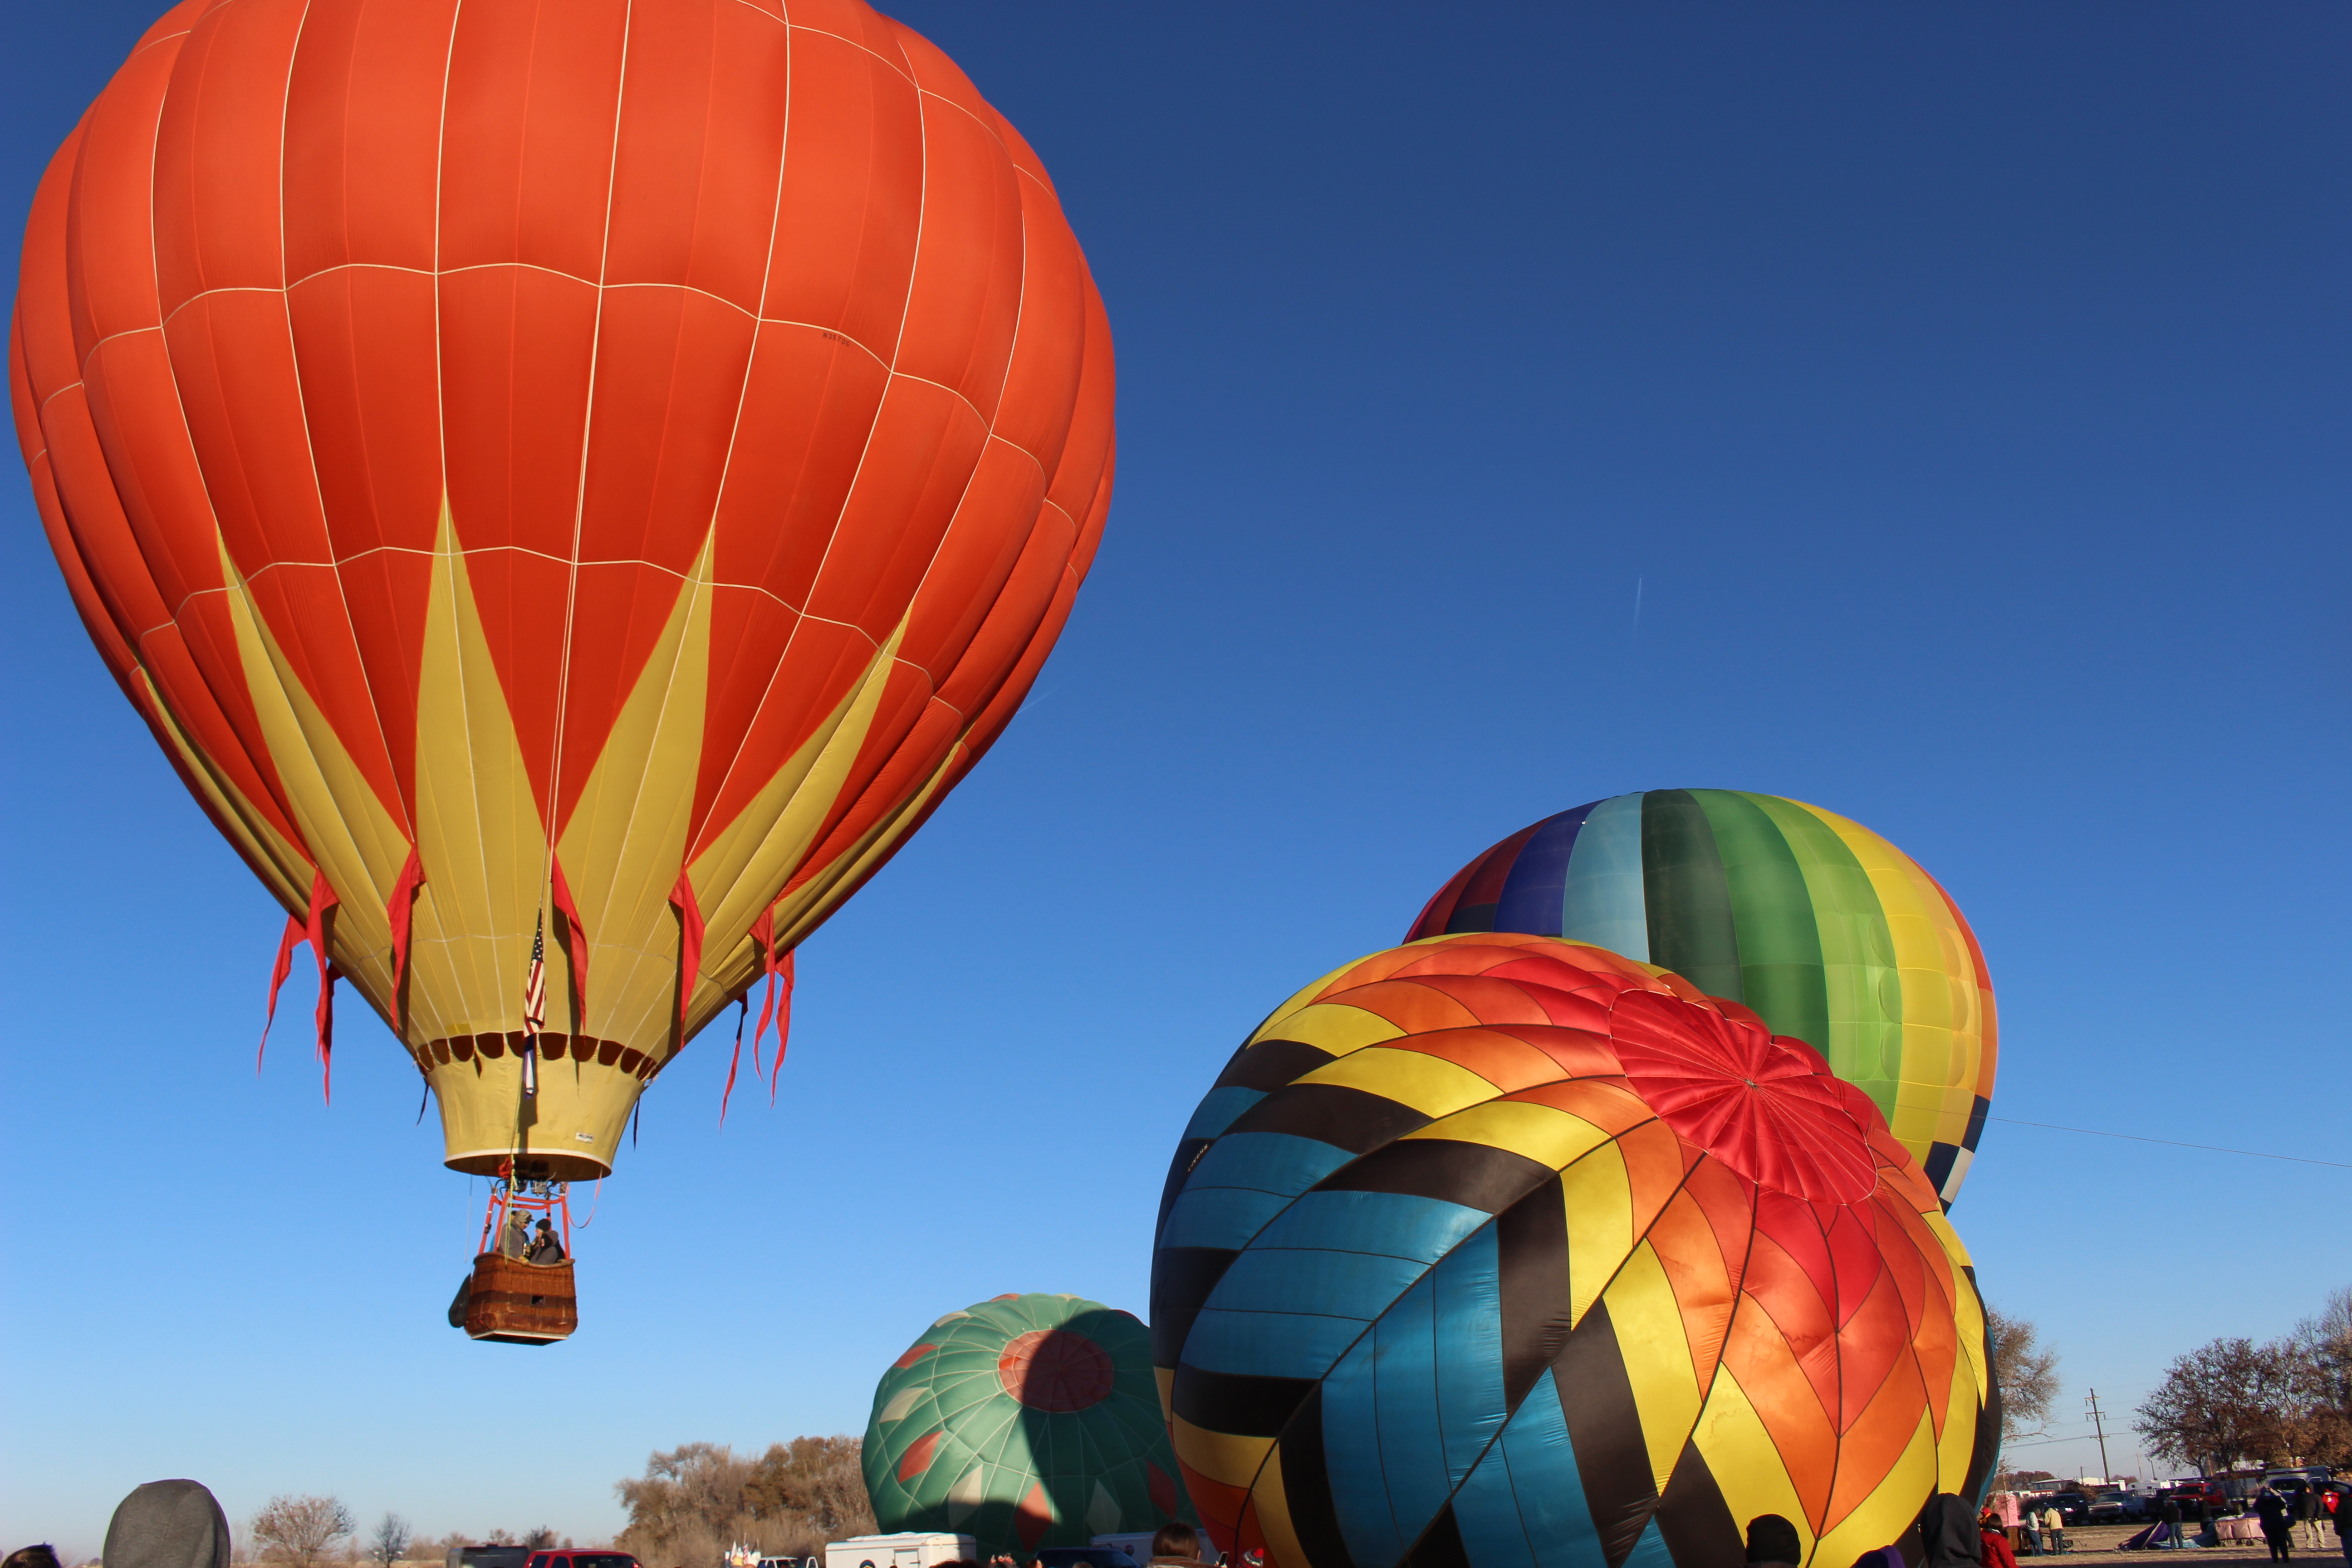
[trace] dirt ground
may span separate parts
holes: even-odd
[[[2071,1551],[2054,1559],[2021,1556],[2021,1568],[2065,1568],[2064,1558],[2086,1554],[2115,1556],[2125,1562],[2146,1563],[2148,1568],[2170,1568],[2175,1554],[2162,1550],[2121,1552],[2119,1543],[2143,1529],[2144,1525],[2089,1525],[2069,1528],[2065,1533]],[[2178,1555],[2183,1568],[2190,1562],[2201,1564],[2231,1562],[2268,1563],[2270,1553],[2260,1540],[2250,1542],[2226,1542],[2218,1548],[2199,1549],[2184,1548]],[[2293,1562],[2312,1563],[2315,1568],[2351,1568],[2332,1533],[2324,1534],[2324,1547],[2317,1549],[2299,1545],[2293,1549]]]

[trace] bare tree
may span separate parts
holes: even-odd
[[[2056,1352],[2040,1347],[2036,1326],[2029,1321],[2008,1316],[1987,1305],[1987,1323],[1993,1345],[1994,1377],[2001,1400],[2001,1437],[2005,1443],[2046,1428],[2058,1390]]]
[[[2183,1463],[2225,1470],[2242,1460],[2272,1461],[2300,1456],[2300,1444],[2306,1440],[2315,1381],[2307,1357],[2289,1340],[2258,1345],[2246,1338],[2223,1338],[2175,1360],[2156,1389],[2135,1413],[2134,1426],[2154,1454]]]
[[[327,1560],[336,1542],[351,1538],[356,1526],[349,1510],[340,1500],[331,1497],[276,1495],[255,1517],[249,1533],[263,1561],[288,1564],[291,1568],[317,1568]]]
[[[554,1546],[557,1541],[557,1533],[551,1527],[541,1525],[525,1533],[520,1543],[533,1552]]]
[[[387,1511],[380,1521],[372,1537],[365,1554],[367,1559],[383,1568],[389,1568],[405,1558],[414,1538],[413,1531],[407,1521],[397,1513]]]

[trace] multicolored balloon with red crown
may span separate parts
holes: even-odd
[[[1934,1493],[1975,1494],[1996,1458],[1999,1410],[1974,1269],[1927,1179],[1863,1090],[1832,1075],[1819,1052],[1670,972],[1584,943],[1509,932],[1435,937],[1363,958],[1297,994],[1247,1039],[1202,1101],[1172,1161],[1156,1238],[1151,1345],[1182,1476],[1217,1545],[1283,1568],[1694,1568],[1741,1562],[1746,1521],[1776,1512],[1796,1524],[1806,1563],[1838,1568],[1898,1539]]]

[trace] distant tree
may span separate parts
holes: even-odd
[[[263,1561],[288,1564],[291,1568],[316,1568],[327,1561],[336,1543],[352,1536],[355,1527],[351,1512],[340,1500],[331,1497],[279,1495],[272,1498],[253,1521],[249,1533]]]
[[[553,1546],[556,1542],[556,1533],[550,1526],[542,1525],[526,1532],[519,1543],[532,1551],[537,1551]]]
[[[831,1437],[803,1436],[772,1446],[753,1467],[743,1493],[747,1508],[759,1519],[780,1521],[802,1521],[824,1541],[873,1532],[877,1529],[862,1473],[860,1439],[838,1435]]]
[[[2302,1456],[2298,1445],[2325,1436],[2313,1410],[2317,1385],[2311,1359],[2289,1339],[2259,1345],[2245,1338],[2222,1338],[2175,1360],[2148,1398],[2137,1409],[2133,1425],[2153,1453],[2181,1463],[2221,1471],[2244,1461],[2270,1463]]]
[[[2046,1429],[2058,1390],[2056,1352],[2040,1346],[2036,1326],[2028,1320],[2009,1316],[1987,1305],[1987,1324],[1993,1344],[1994,1376],[2001,1401],[2002,1440],[2006,1442]]]
[[[387,1568],[406,1558],[415,1533],[406,1521],[395,1512],[387,1511],[378,1524],[368,1544],[366,1558],[383,1568]]]
[[[616,1491],[629,1512],[629,1521],[614,1544],[648,1563],[716,1563],[730,1543],[741,1542],[771,1554],[811,1554],[825,1542],[876,1531],[859,1466],[859,1439],[838,1436],[799,1438],[772,1446],[757,1462],[738,1457],[727,1447],[694,1442],[651,1455],[644,1476],[616,1482]]]

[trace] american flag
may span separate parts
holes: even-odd
[[[524,1058],[524,1093],[535,1096],[535,1068],[538,1039],[545,1021],[544,912],[541,912],[535,931],[525,989],[523,1031],[527,1041]]]

